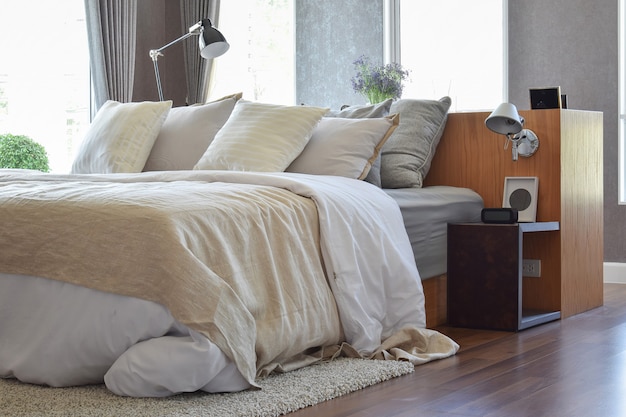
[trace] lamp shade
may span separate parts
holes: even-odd
[[[518,112],[516,106],[510,103],[502,103],[489,115],[485,121],[485,125],[491,130],[497,133],[505,135],[510,135],[519,133],[522,130],[524,121]]]
[[[203,19],[202,22],[203,30],[199,38],[199,44],[201,56],[205,59],[209,59],[221,56],[226,52],[227,52],[230,46],[223,35],[217,29],[213,27],[211,21],[208,19]]]

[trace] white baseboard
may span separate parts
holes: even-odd
[[[603,267],[604,277],[604,283],[615,283],[626,284],[626,263],[605,262]]]

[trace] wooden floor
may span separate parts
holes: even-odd
[[[438,329],[458,342],[462,346],[456,356],[416,367],[415,372],[315,406],[288,415],[294,417],[317,416],[331,417],[366,416],[371,417],[400,416],[442,416],[467,417],[471,416],[594,417],[626,417],[626,284],[605,284],[604,306],[572,317],[515,333],[474,330],[442,327]]]

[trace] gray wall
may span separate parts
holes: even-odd
[[[344,104],[363,104],[367,100],[352,91],[351,78],[354,74],[353,62],[362,54],[382,63],[383,51],[383,0],[344,0],[340,1],[330,0],[296,0],[296,102],[320,106],[329,106],[334,109],[338,109]]]
[[[626,206],[618,205],[618,9],[617,0],[509,0],[509,100],[522,109],[530,108],[528,88],[561,85],[562,93],[567,94],[568,108],[602,111],[604,116],[604,255],[605,262],[626,262],[626,240],[623,235],[626,230]]]
[[[560,85],[563,93],[568,94],[568,108],[603,111],[604,115],[604,222],[605,262],[626,262],[626,240],[623,236],[626,226],[626,206],[618,206],[618,16],[617,0],[509,0],[509,100],[521,109],[530,109],[528,88]],[[362,103],[363,99],[352,92],[350,79],[353,74],[352,62],[361,54],[383,58],[382,39],[383,13],[382,0],[368,2],[357,0],[339,2],[326,0],[311,1],[297,0],[296,26],[297,36],[297,100],[303,103],[336,107],[342,104]]]

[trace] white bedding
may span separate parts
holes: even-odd
[[[210,341],[193,330],[181,325],[161,305],[129,297],[104,293],[46,279],[11,275],[0,264],[0,313],[0,377],[16,376],[24,381],[54,385],[101,382],[102,377],[113,391],[123,395],[152,396],[204,389],[212,392],[244,389],[253,382],[248,374],[241,374],[226,355]],[[311,176],[296,174],[260,174],[216,171],[212,172],[196,171],[102,176],[81,176],[80,180],[113,183],[193,181],[245,183],[280,187],[313,199],[318,209],[322,255],[329,283],[336,301],[345,340],[364,356],[372,354],[384,340],[406,327],[421,328],[425,326],[424,300],[420,278],[397,204],[381,190],[364,182],[337,177]],[[71,179],[63,176],[33,174],[26,178],[23,173],[0,172],[0,186],[17,181],[54,181]],[[459,346],[450,341],[445,352],[427,352],[417,361],[453,354]],[[96,300],[103,296],[117,298],[114,302],[102,301],[102,310],[98,310]],[[103,351],[101,357],[87,353],[86,344]],[[164,359],[164,352],[178,352],[175,360],[170,356]],[[1,238],[0,249],[14,243]],[[119,317],[127,317],[139,320],[115,320]],[[30,317],[44,317],[46,320],[34,320]],[[100,321],[104,328],[93,326]],[[73,344],[61,343],[68,338]],[[78,323],[86,326],[79,331]],[[423,333],[427,339],[433,333]]]
[[[22,381],[59,387],[105,383],[109,390],[119,395],[142,397],[166,396],[181,392],[203,391],[210,392],[230,392],[239,391],[250,387],[231,360],[213,343],[202,335],[178,323],[166,308],[156,303],[126,296],[102,292],[64,282],[42,278],[0,274],[0,315],[2,322],[0,329],[0,376],[17,378]]]

